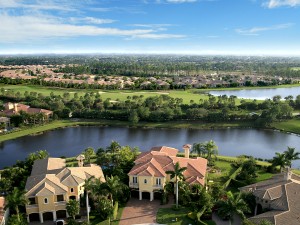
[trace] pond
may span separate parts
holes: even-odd
[[[244,154],[267,159],[272,158],[276,152],[281,152],[287,149],[287,146],[298,148],[300,141],[300,137],[296,135],[283,133],[270,130],[246,129],[218,129],[204,130],[182,129],[149,129],[118,127],[70,127],[46,132],[42,134],[34,136],[27,136],[12,140],[7,141],[0,143],[0,169],[6,166],[11,166],[18,160],[24,160],[29,153],[39,150],[47,150],[52,157],[67,156],[65,157],[76,156],[86,148],[90,146],[96,149],[100,147],[104,148],[110,144],[113,139],[123,145],[128,145],[132,147],[138,147],[142,151],[146,151],[155,146],[159,146],[163,145],[173,147],[182,150],[182,145],[189,143],[201,142],[214,140],[219,147],[219,155],[235,156]],[[300,161],[296,161],[293,166],[299,168],[300,166]]]
[[[234,90],[214,91],[209,91],[209,93],[216,96],[225,95],[229,96],[232,95],[239,97],[237,98],[251,99],[264,100],[268,98],[271,99],[276,95],[279,95],[283,98],[289,95],[292,95],[295,99],[297,95],[300,95],[300,86],[297,87],[281,88],[270,88],[262,89],[264,88],[256,89],[246,89]]]

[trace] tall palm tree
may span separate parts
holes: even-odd
[[[87,220],[89,224],[89,193],[94,187],[95,182],[94,181],[95,177],[93,176],[85,180],[84,189],[86,193],[86,204],[87,216]]]
[[[25,194],[25,191],[19,189],[15,187],[12,192],[8,195],[7,195],[6,199],[7,203],[6,204],[6,208],[10,208],[15,210],[17,217],[19,223],[20,221],[19,205],[20,206],[24,206],[27,202],[27,201],[24,194]]]
[[[209,162],[211,160],[213,155],[216,157],[217,154],[218,156],[218,147],[214,141],[212,140],[209,141],[205,143],[204,142],[204,146],[207,156],[208,157],[206,157]]]
[[[239,193],[234,194],[234,195],[230,192],[228,192],[227,195],[227,199],[225,200],[221,200],[219,203],[218,214],[222,216],[223,217],[229,217],[229,224],[231,225],[233,221],[234,215],[236,214],[243,218],[244,220],[245,216],[244,213],[246,212],[250,212],[250,210],[248,206],[245,201],[241,198],[241,194]]]
[[[289,147],[288,148],[285,152],[284,150],[285,157],[287,161],[287,165],[291,168],[292,162],[294,160],[298,160],[300,159],[299,155],[300,157],[300,153],[299,152],[295,152],[295,148]]]
[[[170,174],[171,179],[175,178],[176,188],[176,208],[178,208],[178,182],[179,180],[183,180],[184,179],[183,172],[188,168],[184,167],[180,167],[179,162],[177,162],[174,167],[174,170],[172,171],[166,171],[167,174]]]
[[[272,165],[274,166],[278,166],[280,167],[280,171],[282,171],[283,168],[287,165],[288,165],[288,162],[284,153],[280,153],[276,152],[275,154],[277,155],[273,157],[272,161]]]
[[[198,154],[197,155],[197,156],[201,157],[200,156],[204,155],[205,150],[203,144],[204,143],[194,143],[192,147],[192,148],[191,152],[194,153]]]

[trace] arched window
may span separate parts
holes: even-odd
[[[144,183],[147,184],[147,179],[144,179]]]
[[[72,187],[71,190],[72,194],[74,191],[74,189]]]
[[[48,198],[44,198],[44,204],[48,204]]]

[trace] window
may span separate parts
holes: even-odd
[[[72,194],[74,191],[74,189],[72,187],[71,190]]]
[[[44,198],[44,204],[48,204],[48,198]]]
[[[137,181],[137,177],[133,177],[133,183],[135,184],[139,183]]]
[[[161,185],[161,178],[156,178],[156,185],[159,186]]]
[[[61,202],[64,201],[64,196],[62,195],[57,195],[57,202]]]
[[[35,197],[30,197],[32,198],[28,198],[29,202],[29,205],[33,205],[36,204]]]
[[[147,184],[147,179],[144,179],[144,183]]]

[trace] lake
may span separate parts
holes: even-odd
[[[0,168],[13,165],[18,160],[24,160],[29,153],[39,150],[47,150],[52,157],[67,156],[65,157],[76,156],[86,148],[90,146],[96,149],[100,147],[107,147],[113,139],[123,145],[128,145],[132,147],[138,147],[142,151],[148,151],[151,147],[164,145],[177,148],[181,151],[184,144],[214,140],[219,147],[219,155],[235,156],[243,154],[250,155],[257,157],[271,159],[275,154],[275,152],[281,152],[287,149],[287,146],[298,148],[300,141],[300,137],[293,134],[288,134],[270,130],[246,129],[218,129],[204,130],[182,129],[149,129],[118,127],[81,127],[72,127],[50,131],[34,136],[27,136],[7,141],[0,143]],[[294,167],[300,168],[300,161],[295,161]]]
[[[297,87],[281,88],[270,88],[262,89],[264,88],[256,89],[248,89],[234,90],[214,91],[209,91],[209,93],[216,96],[225,95],[229,96],[232,95],[239,97],[237,98],[251,99],[264,100],[268,98],[271,99],[276,95],[279,95],[283,98],[289,95],[292,95],[295,99],[297,95],[300,95],[300,86]]]

